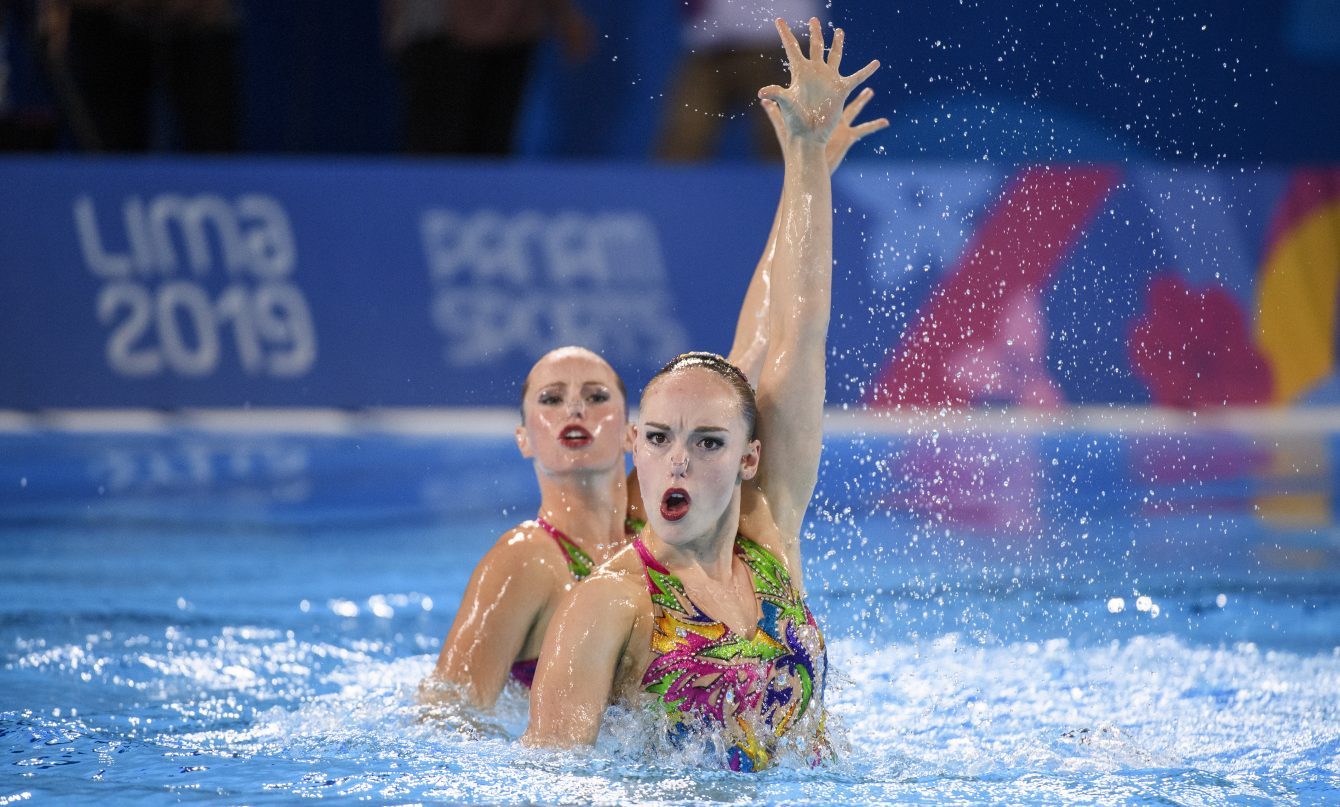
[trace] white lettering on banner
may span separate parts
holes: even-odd
[[[425,211],[419,224],[435,294],[432,304],[432,321],[446,340],[442,354],[449,367],[469,367],[490,364],[513,352],[531,358],[557,345],[582,344],[615,362],[667,358],[683,350],[687,341],[684,328],[669,313],[672,307],[659,240],[652,224],[640,213],[585,214],[567,211],[552,215],[527,210],[508,217],[490,209],[467,213],[438,209]]]
[[[243,195],[233,205],[218,195],[204,194],[188,198],[175,194],[164,194],[145,201],[135,195],[125,199],[122,208],[126,252],[118,253],[107,247],[92,198],[84,194],[74,202],[74,218],[86,265],[94,275],[107,279],[127,279],[133,274],[174,276],[185,265],[198,277],[206,276],[217,262],[210,242],[217,244],[222,265],[233,275],[250,273],[257,279],[277,279],[291,274],[296,262],[296,250],[287,215],[277,201],[259,194]]]
[[[184,493],[203,490],[226,493],[231,501],[303,501],[310,495],[309,458],[306,447],[282,441],[244,439],[238,440],[183,439],[167,447],[115,447],[107,449],[89,463],[88,470],[91,479],[111,494]]]
[[[168,373],[189,377],[207,377],[218,370],[227,354],[234,353],[245,373],[283,378],[303,376],[317,361],[316,327],[301,289],[290,278],[296,266],[296,247],[286,211],[276,200],[261,194],[245,194],[232,201],[211,193],[187,197],[169,193],[144,199],[133,195],[122,201],[120,221],[125,237],[115,240],[115,221],[101,222],[93,200],[85,194],[73,202],[75,227],[88,271],[105,282],[95,305],[99,323],[110,330],[105,352],[109,366],[120,375],[144,379]],[[207,282],[222,272],[226,280],[221,290]]]

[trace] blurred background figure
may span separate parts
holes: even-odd
[[[681,42],[686,51],[674,77],[656,149],[657,158],[672,161],[699,161],[714,156],[724,122],[757,103],[757,90],[764,86],[786,82],[786,72],[775,52],[776,30],[772,22],[779,17],[800,28],[812,17],[825,18],[819,0],[679,0],[683,17]],[[766,116],[760,114],[751,116],[753,149],[756,154],[770,160],[780,160],[780,149]]]
[[[382,0],[384,43],[399,67],[405,112],[405,150],[411,153],[504,155],[512,153],[516,121],[538,45],[551,34],[556,36],[569,62],[586,61],[593,49],[593,28],[577,6],[569,0]]]
[[[55,109],[41,97],[39,71],[32,55],[32,16],[30,4],[19,0],[0,0],[0,151],[31,150],[51,150],[57,146]]]
[[[167,147],[189,152],[233,152],[240,146],[241,106],[237,56],[239,16],[233,0],[40,0],[39,11],[52,87],[79,146],[89,151],[140,152]]]

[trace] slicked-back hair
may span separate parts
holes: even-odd
[[[758,408],[756,395],[743,372],[719,354],[695,351],[681,354],[672,359],[653,375],[644,388],[642,394],[644,398],[659,379],[681,370],[691,368],[702,368],[714,373],[726,381],[735,393],[740,402],[742,414],[746,422],[748,439],[752,441],[755,437]]]

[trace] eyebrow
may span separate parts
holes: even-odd
[[[703,426],[692,429],[692,433],[725,433],[729,431],[726,427],[712,426]],[[665,424],[650,422],[646,422],[646,428],[664,431],[672,431],[671,427]]]
[[[555,381],[537,388],[542,391],[557,388],[565,388],[569,385],[564,381]],[[607,388],[609,385],[602,381],[594,380],[589,380],[581,383],[582,388],[593,386]]]

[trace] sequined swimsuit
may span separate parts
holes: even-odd
[[[765,548],[739,535],[733,551],[751,572],[755,597],[762,613],[753,637],[745,638],[702,611],[690,599],[681,581],[656,560],[640,539],[633,542],[642,562],[653,609],[654,624],[651,645],[653,658],[641,681],[645,691],[654,695],[671,721],[671,736],[685,736],[695,728],[722,727],[730,769],[748,772],[769,766],[779,741],[809,709],[821,709],[826,669],[826,652],[819,628],[781,562]],[[815,738],[814,749],[822,745],[822,738]]]
[[[575,580],[579,581],[590,575],[594,567],[593,559],[579,547],[564,533],[551,525],[540,517],[537,522],[555,541],[566,558],[568,569]],[[536,670],[538,658],[515,661],[510,670],[510,676],[528,688],[532,686]]]

